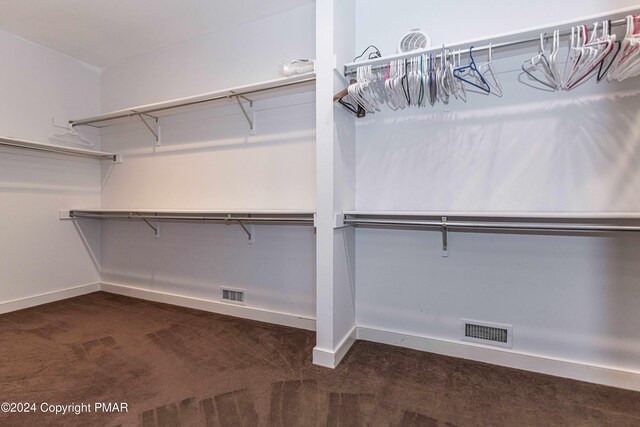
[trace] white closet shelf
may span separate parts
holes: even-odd
[[[42,143],[26,140],[19,139],[11,137],[1,136],[0,139],[0,146],[36,151],[54,153],[58,154],[82,157],[91,158],[102,160],[118,161],[118,156],[114,154],[105,152],[84,149],[74,148],[56,145]]]
[[[306,210],[187,210],[181,209],[163,210],[141,209],[74,209],[69,211],[69,218],[86,218],[110,220],[137,220],[146,221],[193,222],[232,223],[291,225],[314,225],[315,212]]]
[[[156,119],[165,116],[208,105],[216,101],[233,99],[242,100],[250,102],[279,95],[287,95],[295,93],[315,91],[315,73],[306,73],[289,77],[281,78],[207,93],[123,109],[91,117],[73,120],[68,123],[73,126],[90,126],[100,128],[115,125],[131,119],[148,117]]]

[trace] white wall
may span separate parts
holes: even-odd
[[[248,23],[226,31],[212,33],[206,36],[170,45],[163,49],[135,57],[105,69],[102,76],[102,109],[106,111],[175,98],[278,78],[278,66],[284,60],[300,58],[314,58],[315,23],[314,16],[314,4]],[[126,93],[115,89],[126,86]]]
[[[85,243],[72,222],[58,221],[58,210],[78,206],[98,205],[100,198],[100,167],[97,161],[5,148],[0,148],[0,272],[0,311],[3,303],[70,288],[99,282],[98,267],[85,247]],[[0,90],[3,100],[0,104],[0,134],[47,143],[64,144],[48,140],[52,116],[61,124],[72,117],[99,112],[99,74],[74,60],[4,32],[0,32],[0,56],[4,59],[0,72]],[[98,237],[99,226],[86,226],[87,243],[99,257]],[[11,304],[12,309],[20,307],[21,303]]]
[[[362,210],[485,211],[638,211],[640,207],[640,157],[638,80],[598,86],[592,81],[570,93],[550,93],[534,90],[518,82],[521,62],[536,53],[532,48],[513,52],[509,58],[496,52],[493,59],[505,92],[503,99],[470,94],[469,103],[399,112],[384,111],[357,122],[357,209]],[[460,317],[515,325],[513,351],[629,370],[640,370],[640,321],[632,301],[640,300],[638,252],[639,236],[622,234],[590,236],[449,233],[449,258],[440,257],[441,235],[429,232],[358,229],[356,241],[357,325],[419,336],[460,342]],[[396,40],[408,29],[417,25],[431,33],[435,45],[540,25],[632,5],[632,1],[584,2],[539,2],[528,5],[500,1],[478,2],[450,2],[431,9],[426,2],[404,0],[391,9],[382,0],[358,2],[358,52],[373,42],[386,54],[394,53]]]
[[[315,138],[314,93],[302,94],[256,101],[256,135],[251,136],[245,119],[234,100],[213,107],[161,119],[162,145],[156,148],[152,136],[140,122],[104,129],[102,136],[102,147],[124,155],[124,164],[103,167],[102,208],[243,210],[270,209],[315,210]],[[102,281],[202,299],[219,300],[221,285],[245,289],[248,307],[315,318],[314,294],[315,254],[314,234],[312,227],[254,227],[255,243],[249,246],[244,232],[236,225],[162,224],[160,239],[155,240],[144,223],[111,222],[102,226]],[[138,57],[106,69],[102,79],[102,101],[103,111],[206,92],[278,78],[278,65],[285,60],[295,58],[313,58],[315,38],[314,9],[312,5],[176,45]]]
[[[313,232],[309,227],[265,226],[255,226],[252,231],[255,236],[255,242],[249,246],[245,232],[237,225],[184,224],[160,223],[160,239],[155,239],[152,231],[143,223],[108,221],[102,225],[102,276],[104,282],[206,300],[220,300],[221,286],[246,290],[246,303],[248,307],[311,318],[315,317],[314,278],[315,241]]]

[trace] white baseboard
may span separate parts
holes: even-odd
[[[640,391],[640,372],[615,367],[587,364],[576,361],[554,358],[473,344],[407,334],[364,326],[354,326],[345,336],[335,350],[315,347],[313,351],[313,364],[333,368],[337,366],[357,339],[403,347],[524,370],[626,389]],[[242,306],[238,306],[217,301],[201,299],[109,283],[89,284],[0,303],[0,314],[19,310],[87,294],[101,290],[106,292],[206,311],[308,330],[315,330],[315,323],[314,319]]]
[[[513,368],[556,376],[614,387],[640,391],[640,372],[606,366],[590,365],[574,361],[554,358],[502,349],[489,348],[485,346],[412,335],[362,326],[357,326],[357,339],[403,347],[444,355],[478,361]]]
[[[110,293],[163,303],[232,316],[274,324],[315,331],[315,319],[297,316],[292,314],[282,313],[226,303],[219,301],[196,298],[128,286],[103,282],[100,286],[100,290]]]
[[[4,302],[0,302],[0,314],[24,309],[70,298],[98,291],[100,290],[100,284],[96,283],[94,284],[89,284],[41,294]]]
[[[354,326],[343,338],[334,351],[316,346],[313,350],[313,364],[330,368],[335,368],[341,361],[356,340],[357,330],[356,326]]]

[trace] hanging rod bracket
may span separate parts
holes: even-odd
[[[252,231],[254,230],[249,230],[249,228],[242,222],[243,221],[238,219],[234,219],[231,214],[227,214],[226,219],[225,217],[225,222],[228,226],[231,221],[236,221],[247,235],[249,244],[253,244],[254,242],[254,237]]]
[[[145,218],[141,218],[154,232],[155,237],[157,240],[160,236],[159,227],[159,223],[156,223],[154,227],[153,223],[152,225],[149,220]],[[139,212],[138,214],[136,211],[135,215],[140,216],[141,216]],[[130,214],[129,218],[132,219],[132,217]]]
[[[255,135],[255,113],[253,107],[253,100],[250,99],[242,95],[236,94],[232,90],[230,97],[236,98],[235,99],[243,114],[249,125],[250,131],[250,135]],[[247,110],[242,101],[249,103],[249,109]]]
[[[133,111],[137,115],[154,137],[156,142],[156,146],[161,146],[160,135],[160,130],[159,121],[158,117],[152,116],[148,114],[144,113],[138,113]],[[149,117],[155,122],[153,127],[148,123],[145,117]]]
[[[442,257],[448,257],[448,234],[447,217],[442,217],[442,225],[441,229],[442,237]]]
[[[248,228],[242,221],[238,220],[238,223],[242,228],[247,235],[248,237],[248,242],[249,244],[253,244],[254,243],[252,230],[249,230]]]

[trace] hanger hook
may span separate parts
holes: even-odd
[[[472,52],[473,46],[470,46],[469,50],[469,54],[471,62],[474,63],[475,61],[473,57]]]

